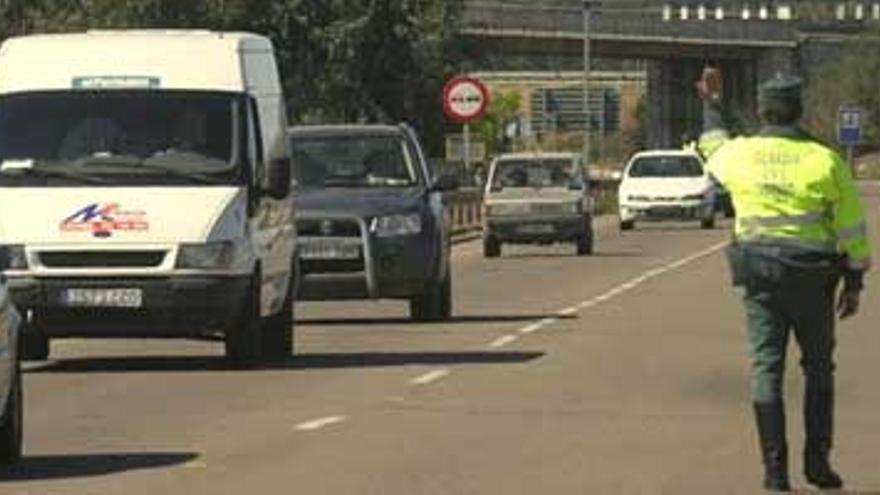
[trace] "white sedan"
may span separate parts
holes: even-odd
[[[705,171],[702,160],[694,152],[678,150],[654,150],[637,153],[633,156],[624,170],[619,190],[619,217],[621,230],[633,229],[637,220],[699,220],[703,229],[714,229],[716,214],[716,186]]]
[[[19,338],[20,318],[9,296],[5,279],[0,274],[0,410],[2,414],[0,418],[0,466],[14,463],[21,457],[22,448],[23,414],[22,383],[19,350]]]

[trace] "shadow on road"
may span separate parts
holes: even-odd
[[[257,373],[261,371],[282,370],[365,368],[416,365],[497,364],[523,363],[542,357],[543,352],[449,352],[388,352],[299,354],[286,360],[264,363],[260,367],[248,369],[242,372]],[[91,373],[166,372],[242,371],[232,366],[222,356],[149,356],[115,357],[76,358],[53,362],[31,369],[25,373]]]
[[[34,456],[26,456],[16,465],[0,470],[0,481],[35,481],[99,476],[135,470],[161,468],[186,463],[198,457],[197,453],[179,452],[158,452],[150,453],[75,454]]]
[[[454,316],[447,320],[435,322],[418,323],[417,326],[481,323],[513,323],[538,321],[546,318],[567,319],[576,319],[577,315],[542,314],[532,314],[530,315],[468,315]],[[297,325],[322,325],[333,326],[356,325],[410,325],[414,324],[413,320],[407,317],[378,317],[374,318],[304,318],[295,320]]]
[[[643,257],[645,253],[638,251],[597,251],[589,256],[580,256],[571,253],[549,252],[516,252],[503,255],[501,259],[552,259],[567,258],[588,260],[592,258],[634,258]]]

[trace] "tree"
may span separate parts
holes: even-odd
[[[505,141],[507,127],[514,122],[521,110],[521,98],[518,92],[499,92],[492,94],[489,107],[485,116],[473,125],[473,131],[486,144],[487,154],[492,155],[502,152]]]
[[[836,61],[828,64],[820,69],[819,73],[810,78],[807,88],[805,124],[809,130],[827,143],[836,143],[837,116],[840,105],[852,105],[862,109],[866,118],[863,123],[863,142],[874,143],[875,148],[880,140],[880,65],[880,50],[876,39],[865,38],[864,40],[842,49],[840,58]]]

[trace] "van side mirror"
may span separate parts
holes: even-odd
[[[282,158],[277,158],[270,161],[267,173],[266,184],[264,193],[270,197],[279,200],[284,199],[290,194],[292,174],[291,171],[291,160],[286,157]]]
[[[458,177],[453,174],[444,174],[437,177],[431,187],[432,191],[441,192],[450,192],[459,189],[460,185]]]

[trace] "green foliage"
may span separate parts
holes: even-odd
[[[485,116],[473,125],[473,131],[486,144],[488,156],[492,156],[503,151],[504,144],[506,140],[505,135],[506,128],[520,113],[521,98],[519,93],[513,92],[497,92],[492,95],[489,107]]]
[[[360,121],[411,122],[427,139],[429,148],[436,152],[442,145],[444,127],[440,97],[442,86],[448,76],[457,71],[463,44],[456,34],[457,18],[463,0],[0,0],[0,38],[36,32],[58,32],[97,28],[187,28],[252,31],[269,36],[275,44],[287,95],[291,119],[294,123]]]
[[[836,61],[825,66],[809,82],[807,89],[805,122],[810,131],[827,143],[836,143],[838,109],[840,105],[852,105],[862,109],[866,118],[863,124],[863,141],[876,148],[880,140],[880,71],[880,40],[867,38],[861,42],[843,49],[841,57]]]

